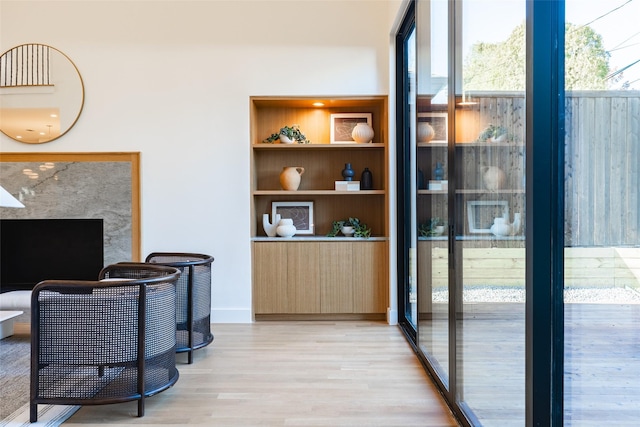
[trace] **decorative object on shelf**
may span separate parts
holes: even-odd
[[[429,223],[420,224],[419,229],[419,235],[422,237],[430,237],[439,236],[443,234],[445,230],[446,224],[440,217],[435,217],[430,219]]]
[[[506,182],[506,175],[504,171],[498,167],[494,166],[486,166],[482,167],[483,179],[484,184],[487,190],[492,191],[503,189]]]
[[[353,137],[353,132],[358,123],[365,123],[371,127],[372,125],[372,113],[335,113],[330,115],[330,143],[354,143],[358,142]]]
[[[491,233],[499,237],[508,236],[512,234],[512,225],[506,222],[506,218],[502,217],[496,217],[493,224],[490,228]]]
[[[429,180],[428,185],[428,190],[437,191],[447,191],[448,189],[448,180]]]
[[[346,237],[351,237],[354,235],[355,231],[353,226],[347,225],[343,225],[341,228],[341,233]]]
[[[369,238],[371,235],[371,229],[365,224],[360,222],[359,218],[351,217],[345,220],[332,221],[332,229],[327,235],[327,237],[335,237],[341,231],[345,236],[349,237],[345,232],[349,233],[348,232],[352,231],[348,228],[346,228],[344,233],[342,227],[352,227],[354,237]]]
[[[283,190],[292,191],[298,190],[301,180],[301,176],[305,170],[303,167],[283,167],[279,177],[280,183]]]
[[[289,218],[284,218],[279,221],[276,231],[278,236],[287,238],[292,237],[296,234],[297,229],[293,223],[293,219]]]
[[[417,142],[427,143],[431,141],[435,136],[435,132],[432,126],[429,122],[425,121],[418,121],[417,126]]]
[[[352,181],[353,177],[355,173],[352,168],[351,163],[345,163],[345,166],[341,173],[344,179],[344,181]]]
[[[420,131],[421,123],[426,123],[430,125],[433,131],[433,135],[429,141],[421,141],[418,136],[418,142],[443,143],[447,143],[448,137],[448,117],[447,113],[441,112],[425,112],[417,114],[417,120],[418,134]]]
[[[436,162],[436,164],[435,168],[433,172],[434,180],[438,181],[442,181],[444,178],[444,170],[441,162]]]
[[[338,191],[360,191],[360,181],[335,181],[335,190]]]
[[[479,134],[478,139],[479,142],[500,142],[507,141],[508,137],[508,133],[506,128],[502,126],[497,126],[490,124]]]
[[[364,190],[369,190],[373,189],[372,176],[372,174],[368,167],[367,168],[366,166],[361,175],[361,189]]]
[[[276,214],[273,219],[272,224],[269,220],[269,214],[264,213],[263,216],[263,228],[265,232],[268,237],[275,237],[277,233],[276,232],[277,227],[281,219],[281,214]]]
[[[509,206],[507,200],[492,201],[480,200],[482,201],[475,200],[477,201],[467,201],[467,214],[469,230],[470,233],[491,233],[490,228],[495,217],[509,218]]]
[[[517,212],[519,213],[514,213],[514,220],[512,224],[512,235],[516,235],[520,234],[521,229],[522,225],[521,220],[521,213]]]
[[[352,139],[358,143],[371,143],[375,134],[373,128],[368,124],[364,122],[358,122],[352,131]]]
[[[285,126],[281,128],[279,132],[273,134],[261,142],[266,143],[273,143],[278,140],[284,144],[292,144],[294,143],[307,144],[311,143],[301,131],[299,125],[295,124],[291,126]]]
[[[314,235],[314,215],[313,202],[309,201],[279,202],[272,202],[272,218],[275,218],[279,214],[283,218],[288,218],[293,220],[293,224],[296,228],[296,234],[301,235]]]

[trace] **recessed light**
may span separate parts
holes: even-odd
[[[322,102],[314,102],[312,105],[316,107],[323,107],[325,104]]]

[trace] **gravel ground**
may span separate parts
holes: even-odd
[[[640,304],[640,292],[629,288],[567,288],[564,295],[565,303],[596,303],[609,304],[614,303],[621,304]],[[525,302],[525,292],[522,288],[495,286],[478,286],[464,287],[463,302]],[[445,288],[435,288],[433,294],[433,302],[447,302],[447,294]]]

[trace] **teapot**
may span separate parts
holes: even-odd
[[[491,233],[498,237],[514,235],[518,234],[520,232],[521,224],[521,213],[514,213],[514,221],[510,224],[506,215],[503,217],[496,217],[493,224],[490,229]]]

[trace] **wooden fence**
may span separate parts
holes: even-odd
[[[566,93],[565,122],[566,137],[565,160],[565,246],[571,247],[616,246],[640,246],[640,91],[579,91]],[[524,141],[525,105],[523,93],[513,93],[505,94],[477,93],[472,95],[478,103],[474,106],[461,109],[457,122],[456,137],[458,141],[473,140],[488,123],[506,127],[516,141]]]

